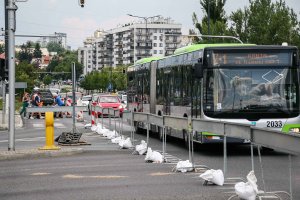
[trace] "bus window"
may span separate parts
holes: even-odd
[[[158,63],[158,68],[163,68],[164,67],[165,59],[161,59],[163,60],[159,60]]]
[[[170,66],[172,63],[172,57],[168,57],[167,59],[166,57],[165,66]]]
[[[176,57],[178,57],[178,63],[180,66],[183,62],[184,55],[180,55]]]
[[[174,58],[173,56],[173,60],[172,65],[176,65],[175,66],[179,64],[179,56],[175,56]]]
[[[187,60],[189,64],[191,62],[193,57],[193,53],[191,52],[192,53],[188,53],[188,55]]]

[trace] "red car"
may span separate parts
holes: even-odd
[[[126,104],[124,104],[118,96],[112,95],[99,95],[97,101],[97,105],[101,107],[99,108],[109,108],[118,109],[120,112],[120,117],[121,117],[124,110],[125,108],[126,110]],[[99,118],[102,114],[101,112],[97,112]]]

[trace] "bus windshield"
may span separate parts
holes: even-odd
[[[245,118],[249,120],[257,120],[263,118],[273,118],[296,117],[299,113],[299,102],[298,73],[297,69],[285,67],[269,67],[267,68],[258,67],[254,68],[223,68],[207,69],[204,87],[204,103],[203,110],[206,115],[210,117],[223,118]]]

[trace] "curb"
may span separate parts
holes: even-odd
[[[67,156],[82,153],[85,151],[81,148],[62,148],[59,150],[49,150],[29,149],[12,151],[0,151],[0,161],[3,160],[11,160],[29,158],[43,158],[52,157]]]

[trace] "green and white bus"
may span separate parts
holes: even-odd
[[[196,44],[178,49],[170,56],[161,58],[155,57],[140,60],[128,69],[128,109],[138,112],[146,112],[158,115],[167,115],[243,123],[259,127],[281,130],[286,132],[299,130],[300,126],[299,109],[299,60],[298,49],[292,46],[239,44]],[[203,143],[222,141],[222,138],[211,133],[197,133],[193,135],[195,141]],[[169,129],[167,134],[184,139],[187,138],[184,130],[177,131]],[[137,124],[142,129],[144,124]]]

